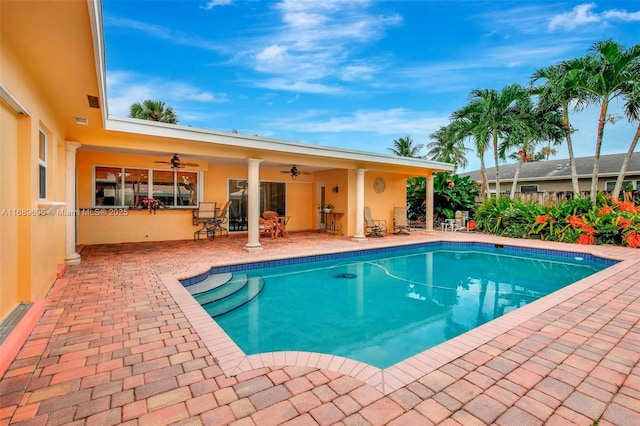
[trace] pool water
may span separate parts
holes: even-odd
[[[384,254],[368,255],[244,271],[248,276],[264,278],[264,289],[255,299],[239,308],[215,318],[217,322],[247,355],[266,352],[286,350],[316,352],[337,355],[364,362],[379,368],[385,368],[507,313],[607,267],[606,263],[577,256],[573,258],[506,251],[500,248],[479,247],[467,248],[438,246]]]

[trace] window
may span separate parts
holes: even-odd
[[[39,199],[47,199],[47,136],[42,129],[39,132]]]
[[[538,192],[538,185],[536,184],[533,184],[529,185],[521,185],[520,188],[520,192],[525,193]]]
[[[229,212],[230,230],[247,230],[247,195],[248,182],[245,180],[238,180],[230,179],[228,185],[229,200],[232,202],[229,208]],[[283,216],[286,215],[286,184],[281,182],[260,182],[260,213],[269,210],[274,211]]]
[[[614,189],[616,181],[607,181],[606,184],[606,191],[608,192],[612,192]],[[632,184],[632,182],[630,181],[628,181],[624,180],[621,189],[624,191],[628,185]]]
[[[95,193],[94,206],[140,207],[144,198],[156,198],[166,207],[186,207],[198,205],[198,192],[199,172],[192,172],[115,167],[96,166],[94,185]]]

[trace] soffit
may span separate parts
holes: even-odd
[[[93,41],[87,2],[81,1],[0,1],[0,23],[3,48],[10,48],[20,60],[21,65],[39,91],[41,96],[59,121],[67,139],[73,138],[74,128],[79,127],[75,122],[74,117],[88,118],[90,126],[102,127],[101,110],[90,108],[86,95],[99,96],[94,58]]]

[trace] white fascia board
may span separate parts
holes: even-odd
[[[109,116],[105,125],[106,130],[177,139],[227,146],[240,146],[252,149],[286,153],[291,153],[315,157],[336,158],[375,163],[453,171],[454,165],[446,163],[437,162],[416,158],[404,157],[350,150],[338,148],[265,138],[254,136],[216,131],[179,125],[121,117]]]
[[[96,75],[99,93],[100,108],[102,116],[103,123],[106,123],[108,115],[107,88],[106,79],[106,58],[103,27],[102,4],[102,0],[87,0],[89,13],[90,24],[93,40],[93,47]]]

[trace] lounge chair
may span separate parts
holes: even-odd
[[[368,207],[364,207],[365,234],[365,236],[372,237],[382,237],[382,234],[387,232],[386,220],[379,220],[373,219],[370,208]]]
[[[214,223],[216,215],[216,202],[200,202],[197,210],[192,210],[192,220],[193,226],[202,226],[194,234],[194,240],[199,239],[202,232],[206,233],[208,238],[210,236],[209,229]]]
[[[398,234],[409,235],[410,230],[407,219],[407,211],[406,207],[394,207],[394,223],[393,227],[394,231],[394,234]]]

